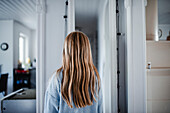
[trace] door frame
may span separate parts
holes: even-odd
[[[147,105],[146,99],[147,97],[147,90],[146,86],[147,82],[146,77],[146,34],[145,10],[145,6],[147,5],[147,0],[125,0],[124,3],[125,3],[126,13],[126,25],[127,23],[126,30],[126,37],[127,35],[126,42],[126,63],[127,87],[127,107],[128,113],[146,113]]]
[[[37,36],[36,34],[37,38],[37,59],[36,76],[36,113],[43,113],[44,102],[45,88],[45,49],[46,51],[45,46],[45,39],[46,41],[45,32],[46,15],[46,4],[45,0],[36,0],[36,11],[37,15],[36,13],[37,21]]]

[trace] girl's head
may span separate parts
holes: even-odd
[[[100,82],[100,78],[97,70],[93,63],[91,51],[91,47],[87,36],[84,33],[75,31],[69,34],[66,38],[64,42],[63,53],[63,61],[62,66],[59,70],[58,68],[58,72],[62,70],[63,74],[63,76],[61,84],[61,93],[63,98],[71,108],[73,107],[72,104],[72,100],[76,107],[84,107],[87,105],[91,105],[93,104],[93,100],[96,101],[97,94],[96,91],[97,90],[99,91]]]

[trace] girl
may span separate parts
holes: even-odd
[[[45,94],[45,98],[44,113],[102,113],[102,93],[100,85],[100,77],[96,68],[93,63],[91,51],[91,47],[87,36],[84,33],[75,31],[69,34],[66,38],[64,42],[63,53],[63,58],[62,67],[57,70],[52,76],[48,86]]]

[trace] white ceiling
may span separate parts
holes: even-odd
[[[17,21],[30,28],[31,29],[36,29],[36,0],[0,0],[0,20],[12,19]]]
[[[158,20],[159,22],[157,23],[162,24],[170,24],[170,0],[158,0]]]
[[[92,33],[96,31],[97,23],[97,17],[99,5],[100,0],[75,0],[75,14],[76,26],[81,27],[82,31],[84,31],[86,33],[90,33],[90,32]]]

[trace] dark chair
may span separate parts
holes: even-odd
[[[6,74],[1,74],[0,77],[0,92],[5,92],[4,96],[5,95],[7,94],[7,85],[8,77],[8,73]]]

